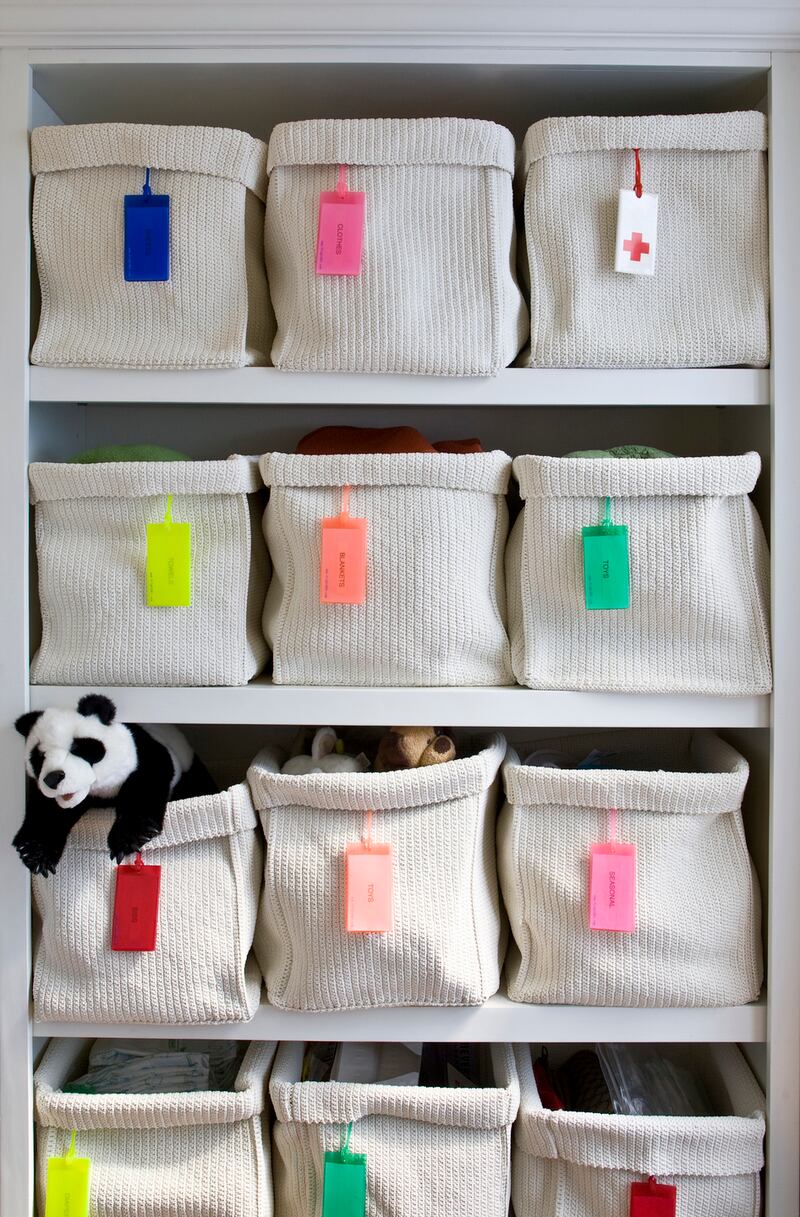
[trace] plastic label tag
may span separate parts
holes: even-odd
[[[172,495],[168,500],[164,522],[147,524],[147,552],[146,573],[147,605],[151,607],[186,607],[191,605],[191,526],[188,522],[178,523],[172,521]]]
[[[346,853],[345,897],[346,911],[345,922],[347,932],[389,932],[393,927],[393,860],[391,844],[375,844],[372,839],[373,812],[368,810],[365,840],[348,846]]]
[[[170,276],[170,195],[153,195],[150,186],[150,171],[148,167],[142,194],[124,196],[124,279],[129,282],[168,281]]]
[[[135,863],[118,866],[116,870],[115,895],[112,928],[111,951],[154,951],[156,946],[161,870],[160,865],[145,865],[138,854]]]
[[[75,1156],[75,1134],[73,1130],[70,1147],[65,1157],[49,1157],[47,1166],[45,1217],[89,1217],[89,1206],[91,1162],[89,1158]]]
[[[627,525],[615,525],[611,518],[611,499],[607,498],[604,518],[600,526],[587,526],[582,529],[585,606],[587,610],[624,610],[630,607],[629,531]]]
[[[676,1217],[677,1191],[676,1186],[657,1183],[654,1177],[650,1177],[647,1182],[631,1184],[630,1207],[630,1217]]]
[[[347,189],[346,166],[340,166],[336,190],[321,192],[320,197],[316,259],[316,275],[343,275],[356,276],[361,273],[365,212],[365,192],[352,192]]]
[[[367,1161],[365,1154],[353,1154],[337,1151],[325,1152],[324,1166],[322,1209],[322,1217],[364,1217],[366,1209]]]
[[[320,603],[362,605],[366,599],[367,549],[367,519],[350,517],[348,511],[350,487],[344,487],[342,509],[338,517],[322,519],[320,582]]]
[[[619,194],[615,258],[615,271],[628,274],[652,276],[655,271],[657,240],[658,195],[642,193],[639,198],[634,190],[621,190]]]

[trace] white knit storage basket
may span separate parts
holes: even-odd
[[[340,1150],[348,1123],[353,1125],[349,1151],[367,1156],[367,1195],[365,1217],[507,1217],[510,1197],[510,1153],[511,1127],[518,1109],[519,1091],[512,1047],[498,1044],[491,1047],[494,1087],[475,1089],[327,1082],[300,1082],[304,1049],[303,1043],[284,1043],[279,1047],[269,1089],[277,1120],[273,1128],[273,1174],[277,1212],[283,1217],[320,1217],[325,1152]]]
[[[767,122],[759,112],[675,116],[549,118],[530,127],[523,144],[521,165],[524,188],[525,240],[530,281],[531,347],[522,357],[534,367],[702,367],[743,364],[764,366],[769,360],[768,297],[769,254],[766,162]],[[634,187],[634,148],[640,149],[643,191],[658,196],[658,230],[655,273],[651,276],[614,271],[618,191]]]
[[[506,609],[503,556],[508,530],[507,491],[512,460],[503,452],[475,454],[432,453],[312,456],[271,453],[261,457],[261,473],[271,492],[263,523],[275,572],[264,609],[264,630],[273,652],[273,679],[277,684],[448,686],[499,685],[512,683],[509,648],[505,625]],[[367,518],[367,590],[363,605],[320,603],[321,520],[340,515],[343,486],[351,486],[350,517]]]
[[[273,1205],[268,1120],[266,1114],[268,1077],[276,1046],[270,1042],[249,1045],[232,1090],[184,1093],[95,1095],[64,1093],[62,1088],[85,1068],[89,1043],[76,1038],[51,1041],[35,1074],[37,1208],[40,1217],[44,1215],[48,1157],[65,1155],[75,1129],[77,1155],[91,1159],[90,1213],[99,1217],[272,1217]]]
[[[454,118],[323,120],[278,124],[270,138],[266,233],[266,260],[278,331],[271,355],[275,366],[288,370],[411,373],[434,375],[490,375],[512,362],[528,334],[528,314],[514,275],[515,239],[513,204],[514,139],[508,130],[491,122]],[[339,165],[346,166],[348,189],[365,192],[365,225],[361,273],[357,275],[317,275],[315,258],[320,192],[335,190]]]
[[[73,464],[38,463],[30,465],[31,501],[36,505],[35,523],[43,638],[32,665],[32,683],[119,685],[243,685],[261,669],[268,655],[260,623],[270,569],[261,529],[262,488],[255,460],[238,456],[216,461]],[[173,496],[173,519],[191,523],[192,606],[185,607],[148,607],[146,596],[147,524],[164,520],[168,494]]]
[[[518,682],[533,688],[653,692],[680,691],[727,695],[764,694],[772,688],[768,622],[768,553],[760,520],[748,496],[760,472],[760,457],[753,452],[738,456],[645,459],[518,457],[513,465],[525,506],[511,533],[506,558],[512,663]],[[613,523],[629,527],[630,608],[615,610],[588,610],[585,606],[581,528],[602,523],[606,495],[611,497]]]
[[[269,1001],[278,1008],[316,1011],[387,1006],[455,1006],[480,1004],[498,990],[504,945],[496,873],[495,834],[500,768],[507,748],[502,735],[477,740],[475,754],[439,765],[394,772],[297,776],[280,774],[278,753],[266,748],[256,759],[248,772],[254,803],[259,809],[266,840],[265,876],[256,946],[266,981]],[[393,929],[383,933],[348,932],[345,927],[345,851],[364,837],[367,811],[374,813],[372,840],[392,846]]]
[[[265,363],[274,331],[263,257],[267,146],[243,132],[218,128],[107,123],[40,127],[32,132],[32,166],[35,177],[33,227],[42,297],[41,321],[31,357],[33,363],[55,366],[166,368],[234,367]],[[146,168],[151,168],[151,193],[169,195],[170,278],[162,282],[127,282],[124,277],[124,197],[142,194]]]
[[[577,763],[594,747],[622,754],[619,768],[575,770],[522,765],[513,753],[503,769],[507,801],[498,821],[498,866],[503,899],[513,934],[506,962],[508,993],[513,1000],[534,1003],[620,1007],[731,1006],[757,999],[762,979],[760,890],[745,839],[740,805],[750,770],[745,759],[713,733],[661,732],[653,744],[634,731],[620,731],[544,741],[534,747],[564,749]],[[618,840],[636,847],[636,930],[632,933],[589,929],[589,879],[590,846],[609,841],[609,809],[618,810]]]
[[[544,1109],[538,1093],[528,1045],[515,1046],[520,1088],[520,1113],[514,1129],[512,1164],[513,1203],[516,1217],[622,1217],[630,1212],[630,1184],[647,1181],[650,1176],[677,1189],[676,1217],[761,1217],[760,1172],[764,1163],[765,1099],[739,1049],[730,1044],[660,1048],[699,1077],[720,1115],[701,1117],[669,1117],[606,1115]]]
[[[116,866],[109,856],[106,838],[113,819],[112,812],[88,811],[72,830],[55,876],[32,878],[34,907],[39,921],[35,940],[33,994],[35,1016],[46,1021],[114,1023],[215,1024],[250,1020],[258,1006],[262,978],[252,950],[263,864],[263,850],[256,815],[246,783],[221,793],[169,803],[162,833],[141,850],[144,863],[162,867],[155,951],[111,951]]]

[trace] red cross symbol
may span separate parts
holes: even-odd
[[[631,261],[640,262],[642,254],[649,254],[650,250],[650,244],[642,239],[643,233],[634,231],[630,239],[623,240],[623,250],[630,253]]]

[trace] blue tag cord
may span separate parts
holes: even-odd
[[[151,170],[147,166],[145,176],[145,181],[142,192],[143,196],[150,196],[152,193],[150,183],[150,176]]]

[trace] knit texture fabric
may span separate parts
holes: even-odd
[[[245,1217],[272,1217],[273,1209],[268,1120],[264,1113],[269,1072],[277,1045],[257,1042],[248,1048],[232,1091],[142,1095],[92,1095],[63,1093],[62,1087],[79,1073],[88,1053],[89,1042],[78,1039],[51,1040],[34,1078],[37,1132],[36,1145],[37,1212],[44,1215],[47,1158],[66,1154],[72,1129],[76,1130],[76,1154],[91,1158],[90,1212],[98,1217]]]
[[[252,952],[264,853],[248,789],[243,783],[219,794],[169,803],[163,832],[142,849],[143,862],[162,866],[156,950],[152,951],[111,951],[111,933],[117,868],[109,856],[106,838],[113,819],[112,811],[87,811],[73,829],[54,877],[32,879],[34,906],[40,922],[35,944],[33,993],[36,1018],[49,1021],[113,1023],[210,1024],[248,1020],[257,1011],[262,978]]]
[[[267,650],[260,623],[269,575],[269,562],[261,530],[262,488],[255,460],[239,456],[220,461],[128,462],[90,465],[37,463],[30,466],[31,501],[35,503],[35,525],[43,638],[32,665],[32,683],[156,686],[243,685],[264,666]],[[173,495],[173,519],[191,524],[192,605],[185,607],[148,607],[146,593],[147,524],[164,520],[168,493]]]
[[[498,771],[507,750],[504,738],[498,734],[475,742],[478,749],[472,756],[420,769],[375,773],[292,776],[279,773],[280,755],[268,748],[257,756],[247,775],[266,838],[265,874],[256,946],[271,1003],[278,1008],[315,1011],[393,1006],[459,1006],[480,1004],[497,991],[504,948],[496,873],[495,832],[499,790]],[[345,850],[365,838],[368,811],[374,812],[371,840],[392,846],[393,928],[387,933],[358,933],[345,930]]]
[[[757,999],[763,975],[758,882],[748,852],[740,808],[749,770],[745,759],[713,733],[661,732],[651,747],[635,732],[604,732],[529,745],[567,750],[577,761],[593,748],[622,753],[626,769],[568,770],[521,765],[513,752],[503,770],[507,800],[498,821],[498,870],[513,939],[506,961],[507,992],[513,1000],[534,1003],[620,1007],[729,1006]],[[591,846],[609,841],[609,808],[618,809],[618,841],[636,846],[636,928],[634,933],[597,931],[589,928],[589,859]]]
[[[494,1087],[476,1089],[300,1082],[304,1044],[285,1043],[280,1046],[269,1085],[276,1118],[273,1131],[273,1165],[276,1211],[284,1217],[320,1217],[325,1152],[341,1149],[346,1125],[353,1121],[349,1150],[367,1155],[367,1193],[365,1217],[507,1217],[510,1194],[509,1162],[511,1126],[518,1110],[519,1090],[512,1047],[499,1044],[491,1046]]]
[[[760,113],[738,112],[715,115],[549,118],[530,127],[522,147],[521,167],[531,314],[531,345],[522,358],[533,367],[702,367],[743,364],[765,366],[769,359],[768,302],[768,215],[766,171],[767,121]],[[634,188],[634,148],[640,148],[643,191],[660,196],[655,275],[641,276],[614,272],[618,191]]]
[[[486,376],[511,363],[528,335],[528,314],[514,274],[515,252],[513,197],[514,142],[510,132],[494,123],[472,119],[430,118],[426,119],[317,120],[277,125],[270,139],[266,231],[266,261],[278,329],[271,356],[276,367],[290,370]],[[339,164],[347,167],[347,189],[366,193],[362,267],[358,276],[318,275],[315,270],[320,193],[336,188]]]
[[[264,609],[264,631],[273,651],[273,679],[277,684],[448,686],[504,685],[512,682],[507,634],[503,556],[508,531],[507,490],[512,460],[498,451],[478,454],[380,454],[319,457],[273,453],[261,457],[261,473],[271,492],[263,523],[275,571]],[[341,514],[343,486],[352,486],[349,515],[367,519],[367,597],[363,605],[320,604],[321,520]]]
[[[33,227],[42,299],[41,321],[31,357],[33,364],[143,368],[235,367],[265,363],[274,332],[263,257],[267,146],[243,132],[207,127],[182,127],[109,123],[40,127],[32,132],[32,164],[35,177]],[[124,277],[124,196],[141,194],[148,166],[153,193],[170,196],[170,278],[162,282],[127,282]]]
[[[754,452],[742,456],[650,459],[518,457],[513,464],[525,507],[514,525],[506,554],[512,663],[518,682],[533,688],[651,692],[682,691],[723,695],[764,694],[771,690],[768,614],[768,553],[761,523],[749,498],[760,470],[760,457]],[[600,525],[608,495],[614,524],[629,526],[630,606],[628,610],[586,610],[584,593],[582,527]]]
[[[664,1049],[699,1076],[720,1114],[712,1117],[660,1117],[587,1114],[543,1109],[534,1078],[529,1046],[519,1044],[514,1049],[520,1084],[520,1113],[515,1127],[512,1163],[513,1201],[516,1217],[607,1217],[629,1213],[631,1183],[645,1182],[650,1175],[677,1188],[676,1217],[760,1217],[760,1172],[764,1163],[765,1099],[737,1046],[713,1043],[708,1046]]]

